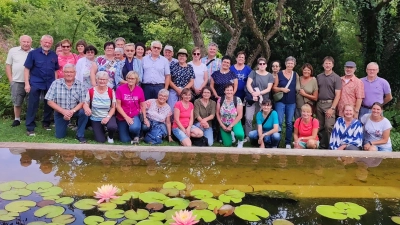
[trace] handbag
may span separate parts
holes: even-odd
[[[273,98],[275,102],[280,101],[283,97],[284,93],[280,91],[280,92],[275,93],[273,96]],[[293,79],[294,70],[293,72],[292,70],[292,74],[291,77],[288,82],[286,86],[284,87],[287,88],[288,88],[291,83]]]

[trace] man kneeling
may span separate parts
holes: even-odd
[[[67,133],[67,127],[71,118],[76,116],[78,120],[78,127],[77,131],[76,138],[80,143],[86,143],[86,139],[84,137],[85,128],[88,120],[88,116],[86,116],[82,107],[85,100],[85,96],[86,92],[83,87],[82,83],[78,80],[75,79],[76,72],[74,64],[66,64],[63,68],[64,78],[58,79],[53,82],[50,87],[45,97],[48,102],[48,105],[55,110],[54,114],[55,128],[55,134],[56,138],[64,138]]]

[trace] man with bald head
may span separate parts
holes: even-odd
[[[8,53],[6,64],[6,74],[10,84],[11,94],[12,100],[14,107],[14,114],[15,118],[11,126],[15,127],[20,125],[20,118],[22,105],[24,100],[26,96],[26,93],[24,89],[25,85],[24,80],[24,64],[29,52],[33,49],[31,48],[32,44],[32,40],[30,36],[26,35],[22,35],[19,40],[20,46],[11,48]]]
[[[364,85],[365,94],[365,98],[363,99],[362,104],[360,110],[359,118],[361,118],[364,114],[371,113],[372,106],[376,101],[384,105],[393,99],[390,86],[388,81],[382,78],[378,77],[379,69],[379,65],[375,62],[370,62],[367,66],[366,70],[367,76],[361,79]]]

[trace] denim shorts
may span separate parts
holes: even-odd
[[[172,131],[173,135],[181,142],[182,141],[186,138],[188,138],[187,136],[181,129],[177,128],[173,128]],[[196,128],[198,129],[196,126],[192,125],[191,130],[196,129]]]

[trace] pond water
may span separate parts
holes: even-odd
[[[77,200],[85,198],[92,198],[97,188],[104,184],[112,184],[121,189],[121,193],[132,191],[143,192],[160,190],[165,182],[178,181],[186,184],[186,189],[180,193],[191,201],[190,190],[210,190],[216,198],[231,188],[247,193],[240,203],[230,203],[234,206],[248,204],[267,209],[271,217],[261,219],[259,222],[247,222],[239,218],[235,214],[225,217],[218,215],[216,220],[210,223],[201,222],[198,224],[271,224],[276,219],[286,219],[295,224],[313,225],[318,224],[328,225],[341,224],[383,225],[394,224],[391,220],[391,216],[400,215],[400,180],[399,159],[360,158],[344,157],[317,157],[276,155],[212,154],[118,151],[44,150],[26,149],[12,149],[2,148],[0,152],[0,183],[17,180],[29,183],[41,181],[48,181],[63,189],[61,196],[70,196]],[[317,205],[333,205],[337,202],[354,202],[367,209],[367,213],[359,220],[349,219],[338,221],[322,217],[316,211]],[[97,208],[84,212],[71,204],[62,206],[66,209],[65,214],[72,214],[76,219],[72,224],[82,224],[85,217],[92,215],[104,215]],[[27,224],[33,221],[45,221],[50,223],[51,219],[36,218],[33,214],[40,207],[32,207],[14,220],[0,224]],[[117,207],[124,210],[144,208],[146,203],[136,200]],[[34,193],[21,199],[29,199],[37,202],[42,200],[40,194]],[[0,211],[12,201],[0,199]]]

